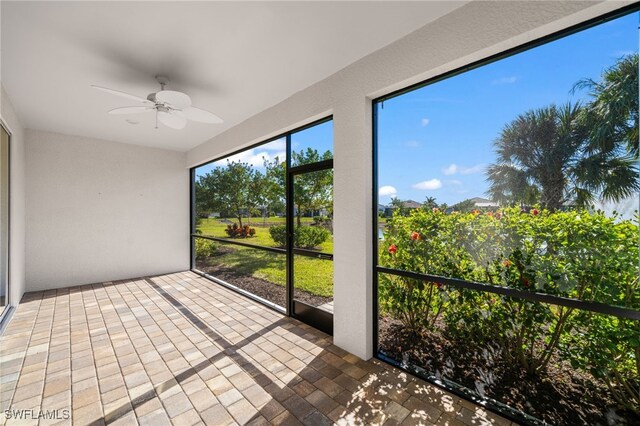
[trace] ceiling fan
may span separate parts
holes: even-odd
[[[161,86],[161,90],[155,93],[149,94],[146,99],[120,91],[95,85],[90,86],[96,89],[142,103],[145,105],[116,108],[107,112],[113,115],[142,113],[155,111],[156,117],[156,124],[155,128],[158,128],[158,121],[168,127],[174,129],[182,129],[186,126],[187,120],[212,124],[216,124],[223,123],[223,120],[211,112],[195,107],[191,105],[191,98],[185,93],[164,89],[170,79],[162,76],[157,76],[156,79]]]

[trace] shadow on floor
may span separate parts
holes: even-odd
[[[232,344],[214,330],[196,314],[150,278],[145,278],[146,282],[170,304],[222,350],[217,354],[184,371],[131,401],[108,412],[102,420],[107,424],[112,423],[171,388],[187,380],[220,359],[228,357],[270,395],[271,399],[258,410],[245,424],[266,424],[265,419],[282,424],[338,424],[361,425],[379,423],[398,424],[404,421],[433,422],[444,416],[453,419],[458,408],[452,396],[437,388],[423,383],[379,361],[365,362],[330,344],[327,336],[320,332],[310,333],[306,330],[290,326],[299,324],[296,320],[285,317],[259,330],[237,343]],[[254,361],[245,357],[239,350],[259,338],[281,327],[316,345],[324,348],[307,365],[282,387],[257,368]],[[477,419],[473,424],[484,424],[484,411],[473,414]],[[274,412],[281,411],[274,420]],[[430,403],[420,404],[419,399]]]

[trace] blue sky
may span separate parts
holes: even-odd
[[[292,150],[299,152],[310,147],[317,150],[322,154],[328,150],[333,152],[333,121],[328,121],[292,134],[291,138],[292,146]],[[264,172],[264,159],[272,160],[277,156],[281,162],[286,160],[286,141],[284,137],[269,143],[264,144],[252,149],[241,152],[228,158],[231,161],[248,163],[258,170]],[[222,160],[196,168],[196,176],[202,176],[217,167],[226,165],[227,158]]]
[[[378,106],[378,151],[379,161],[378,184],[381,204],[387,204],[392,196],[423,202],[427,196],[435,197],[438,202],[452,204],[475,196],[485,197],[488,186],[484,173],[487,165],[494,161],[492,144],[504,125],[525,111],[554,103],[560,104],[585,100],[585,92],[570,93],[574,84],[585,77],[598,80],[601,73],[623,55],[638,51],[638,12],[626,16],[454,77],[441,81],[389,100]]]

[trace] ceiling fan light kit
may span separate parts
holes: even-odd
[[[157,76],[156,79],[161,86],[161,90],[155,93],[149,94],[146,99],[141,97],[124,92],[100,86],[92,85],[93,88],[118,96],[142,103],[144,105],[123,107],[117,108],[107,112],[112,115],[133,114],[155,111],[156,117],[156,128],[158,128],[158,122],[170,128],[179,130],[184,128],[188,120],[204,123],[213,124],[218,124],[223,123],[223,120],[211,112],[195,107],[191,105],[191,98],[186,94],[181,92],[164,89],[170,79],[163,76]]]

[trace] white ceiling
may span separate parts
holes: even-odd
[[[430,1],[414,2],[155,2],[17,2],[1,1],[1,81],[24,127],[182,151],[186,151],[265,109],[460,6],[465,2]],[[222,126],[189,122],[184,130],[154,129],[154,113],[132,116],[111,116],[106,113],[111,109],[136,103],[89,88],[92,83],[145,97],[159,89],[154,75],[166,75],[172,80],[168,88],[189,93],[195,106],[213,111],[226,121]],[[140,120],[138,125],[126,123],[126,118]]]

